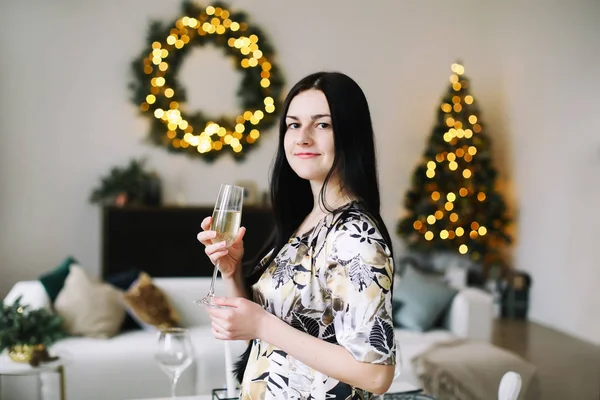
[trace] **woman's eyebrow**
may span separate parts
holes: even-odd
[[[312,116],[311,115],[311,120],[315,120],[326,117],[331,117],[330,114],[316,114]],[[301,120],[297,117],[292,115],[287,115],[286,118],[292,119],[297,121]]]

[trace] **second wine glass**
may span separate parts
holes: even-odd
[[[177,383],[181,375],[193,362],[193,350],[188,330],[183,328],[168,328],[159,331],[158,347],[155,354],[155,359],[164,372],[169,376],[171,383],[171,398],[176,399],[176,389]]]
[[[244,192],[244,188],[238,186],[226,184],[222,184],[214,208],[210,229],[216,231],[216,237],[210,241],[213,243],[225,242],[225,247],[228,248],[234,243],[237,237],[241,222]],[[219,261],[217,261],[213,274],[208,294],[202,299],[197,301],[198,304],[214,307],[221,307],[213,303],[214,293],[214,286],[219,270]]]

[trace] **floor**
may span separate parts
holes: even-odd
[[[542,394],[542,400],[600,400],[600,347],[590,344],[549,328],[528,321],[500,319],[495,321],[493,342],[498,346],[515,352],[538,367]]]

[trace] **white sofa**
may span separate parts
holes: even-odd
[[[60,341],[54,345],[51,351],[64,356],[69,362],[66,368],[67,400],[119,400],[162,397],[169,395],[169,381],[153,359],[157,339],[156,332],[139,330],[124,333],[110,339],[68,338]],[[181,316],[183,326],[190,328],[196,359],[179,380],[177,395],[208,394],[213,388],[225,386],[225,371],[224,344],[212,337],[209,318],[203,308],[192,303],[207,292],[210,280],[206,278],[153,278],[154,283],[163,290]],[[434,343],[454,337],[460,337],[489,341],[491,336],[492,314],[492,301],[488,295],[476,289],[463,289],[455,296],[449,312],[448,330],[440,330],[423,333],[396,330],[396,335],[401,344],[403,370],[398,382],[418,386],[419,382],[412,370],[410,359],[425,350]],[[37,281],[23,281],[16,283],[5,299],[5,303],[11,303],[21,294],[23,304],[29,304],[34,308],[51,306],[42,284]],[[36,395],[32,383],[3,377],[1,398],[7,400],[33,399]],[[42,398],[46,400],[58,399],[58,378],[49,374],[42,377]],[[231,342],[232,355],[237,358],[245,349],[245,342]],[[217,293],[223,293],[220,279],[216,287]]]

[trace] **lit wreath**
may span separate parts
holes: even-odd
[[[274,62],[274,51],[261,30],[248,24],[244,12],[230,12],[221,2],[205,7],[185,1],[182,6],[182,16],[166,26],[157,21],[151,22],[147,40],[151,51],[145,50],[133,63],[133,80],[130,86],[133,92],[133,101],[150,120],[149,140],[156,145],[165,147],[170,151],[198,155],[212,161],[219,155],[229,151],[239,160],[258,141],[262,132],[274,125],[277,120],[276,114],[281,104],[281,92],[285,81]],[[186,110],[186,90],[179,84],[178,72],[188,51],[194,46],[202,46],[208,43],[222,47],[243,75],[240,87],[237,94],[243,111],[235,117],[227,116],[214,117],[205,115],[200,111]],[[192,90],[203,90],[199,87]]]

